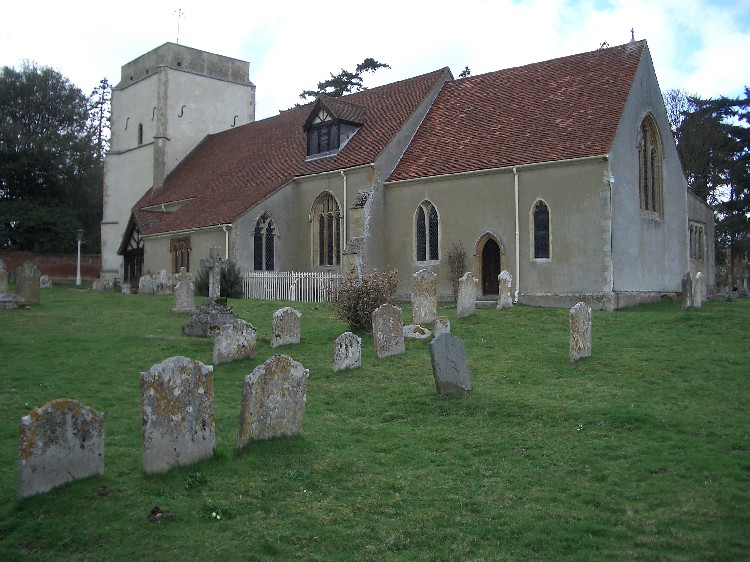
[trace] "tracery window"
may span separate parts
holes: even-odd
[[[659,214],[662,212],[662,147],[655,121],[651,115],[647,115],[641,123],[638,142],[639,162],[639,180],[640,204],[643,211]]]
[[[697,260],[704,260],[705,242],[705,225],[701,223],[691,222],[689,228],[690,258]]]
[[[439,261],[439,218],[438,213],[434,205],[425,199],[418,207],[416,213],[415,238],[416,252],[416,260],[419,262],[432,261]]]
[[[190,264],[191,244],[189,236],[188,238],[174,239],[170,240],[170,249],[172,254],[173,270],[174,273],[179,273],[181,267],[185,267],[186,271],[190,272]]]
[[[329,193],[324,193],[319,196],[314,205],[312,214],[313,230],[313,238],[317,257],[316,262],[318,266],[338,266],[341,262],[341,212],[338,203],[333,195]]]
[[[538,200],[534,206],[532,211],[533,229],[533,259],[550,259],[550,217],[549,208],[543,200]]]
[[[275,226],[272,219],[265,211],[257,220],[253,235],[254,255],[254,270],[259,271],[274,271],[275,263]]]

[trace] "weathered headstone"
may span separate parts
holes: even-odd
[[[693,285],[691,276],[689,271],[685,273],[682,279],[682,309],[686,310],[693,306]]]
[[[434,319],[437,313],[437,275],[433,272],[423,269],[416,272],[412,277],[412,320],[413,324],[431,323]]]
[[[170,295],[173,293],[173,289],[169,274],[168,275],[167,271],[162,269],[158,273],[154,278],[154,295]]]
[[[214,341],[213,358],[213,363],[218,364],[225,363],[249,357],[254,357],[256,353],[257,330],[250,324],[241,319],[237,318],[232,323],[221,326],[215,335]]]
[[[8,272],[4,262],[0,258],[0,295],[6,294],[8,290]]]
[[[153,276],[147,274],[139,277],[138,290],[138,294],[154,294],[154,289],[155,285]]]
[[[194,285],[190,276],[185,267],[181,267],[180,272],[175,278],[177,280],[173,290],[174,296],[174,301],[172,311],[174,313],[179,313],[192,312],[195,310]]]
[[[213,246],[209,251],[209,258],[205,258],[200,260],[201,267],[208,268],[209,287],[208,298],[210,299],[220,297],[220,282],[221,260],[218,248]]]
[[[345,332],[335,340],[333,352],[333,371],[337,372],[341,370],[361,367],[361,338],[351,332]]]
[[[403,327],[403,334],[404,338],[418,339],[427,339],[432,336],[432,331],[424,326],[417,324],[410,324]]]
[[[298,362],[285,355],[275,355],[264,363],[255,368],[251,374],[245,377],[238,433],[238,446],[242,447],[252,440],[259,440],[279,436],[293,436],[301,433],[305,406],[309,371]]]
[[[457,308],[456,317],[461,318],[473,315],[476,309],[477,291],[477,281],[471,272],[466,272],[459,280],[457,299]]]
[[[182,335],[190,337],[201,337],[205,338],[214,337],[217,331],[223,326],[231,323],[238,317],[233,311],[232,307],[227,305],[226,298],[217,297],[213,299],[206,299],[203,304],[198,307],[190,314],[189,323],[182,326]]]
[[[580,301],[570,309],[569,319],[570,327],[570,346],[569,359],[572,364],[581,358],[591,356],[592,342],[592,314],[591,307]]]
[[[472,383],[470,370],[463,340],[451,334],[445,333],[430,341],[429,348],[433,373],[437,392],[443,396],[457,391],[472,391]]]
[[[24,299],[15,294],[4,294],[0,293],[0,309],[9,309],[24,308],[28,308],[24,303]]]
[[[697,272],[693,289],[693,307],[698,308],[702,307],[703,294],[704,288],[704,276],[702,272]]]
[[[121,286],[121,293],[124,294],[131,294],[132,292],[132,285],[129,283],[123,283]]]
[[[272,325],[271,344],[272,348],[288,344],[296,344],[300,343],[301,320],[301,313],[295,309],[290,307],[286,307],[276,311],[273,315]]]
[[[99,292],[108,292],[112,291],[112,283],[109,279],[96,278],[92,283],[92,290]]]
[[[451,333],[451,324],[449,318],[445,316],[437,316],[433,324],[433,333],[435,338],[445,333]]]
[[[41,275],[40,278],[40,289],[44,289],[51,288],[52,286],[52,282],[49,276],[47,275]]]
[[[402,314],[401,309],[393,305],[386,303],[377,308],[372,314],[373,335],[376,357],[381,358],[406,352],[405,351]]]
[[[25,264],[16,270],[16,294],[23,299],[26,305],[34,305],[40,303],[40,272],[38,268],[30,262],[26,262]]]
[[[512,291],[512,276],[506,269],[499,274],[498,279],[499,289],[497,309],[513,308]]]
[[[175,356],[155,365],[147,372],[142,372],[140,377],[143,445],[143,468],[146,473],[164,472],[177,465],[188,465],[212,456],[215,444],[213,367],[183,356]]]
[[[74,400],[63,399],[53,401],[33,410],[20,420],[18,496],[22,498],[42,493],[67,482],[77,480],[104,473],[104,414]]]

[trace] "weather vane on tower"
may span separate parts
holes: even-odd
[[[185,12],[180,8],[179,9],[174,12],[174,13],[177,17],[177,44],[179,44],[180,23],[180,19],[185,16]]]

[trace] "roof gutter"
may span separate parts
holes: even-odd
[[[142,239],[153,239],[173,236],[176,235],[188,234],[194,232],[210,230],[223,230],[228,235],[226,228],[231,228],[234,226],[230,223],[226,223],[224,224],[207,226],[164,232],[142,235],[141,236]]]
[[[519,209],[519,177],[517,168],[515,165],[512,169],[514,176],[515,215],[515,270],[516,274],[515,285],[514,303],[518,303],[520,288],[520,232]]]

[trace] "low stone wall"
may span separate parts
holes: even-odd
[[[77,271],[77,254],[38,254],[30,252],[0,252],[0,257],[3,261],[8,271],[10,280],[14,281],[14,271],[28,261],[32,263],[40,270],[41,275],[46,275],[55,283],[75,283]],[[99,277],[101,268],[101,254],[81,254],[81,276],[87,283]]]

